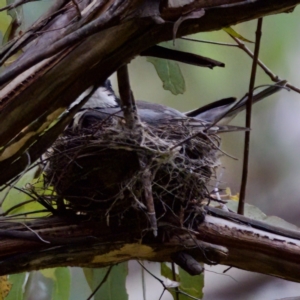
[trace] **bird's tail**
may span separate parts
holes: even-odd
[[[259,92],[253,94],[252,102],[253,104],[275,93],[279,91],[283,88],[284,88],[287,82],[286,80],[282,80],[273,85],[270,86]],[[234,107],[234,109],[239,109],[241,106],[243,110],[244,109],[246,105],[248,98],[248,93],[240,100],[238,102]]]

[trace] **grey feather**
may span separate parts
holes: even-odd
[[[173,108],[159,104],[138,100],[136,102],[139,116],[142,122],[145,122],[153,126],[169,123],[173,120],[180,120],[190,118],[195,120],[203,121],[206,125],[218,122],[215,124],[222,125],[227,124],[240,112],[246,108],[246,104],[248,99],[247,93],[244,97],[237,101],[236,98],[227,98],[219,100],[207,105],[186,113],[183,113]],[[78,126],[83,127],[89,126],[96,121],[103,120],[112,114],[118,116],[122,116],[123,114],[120,108],[120,101],[113,92],[109,79],[91,96],[91,98],[85,105],[80,112],[75,115],[72,125],[73,128]],[[253,94],[253,103],[256,103],[269,96],[281,90],[285,85],[287,81],[281,81],[258,92]]]

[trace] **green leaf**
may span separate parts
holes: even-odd
[[[94,269],[88,268],[83,268],[83,272],[85,276],[87,282],[91,290],[93,290],[93,283]]]
[[[128,295],[126,289],[126,278],[128,274],[128,270],[127,263],[121,263],[121,264],[114,266],[111,271],[106,281],[97,292],[94,297],[94,300],[124,300],[128,299]],[[106,275],[108,268],[92,269],[84,268],[84,272],[87,281],[92,291],[94,291]]]
[[[180,286],[179,290],[180,290],[191,296],[201,299],[203,297],[203,293],[202,290],[204,286],[204,276],[203,274],[195,276],[190,275],[185,271],[182,268],[178,267],[179,273],[179,274],[175,273],[175,278],[177,282],[180,282]],[[170,267],[165,263],[161,263],[161,275],[173,281],[174,280],[172,271]],[[172,295],[174,299],[174,300],[178,298],[176,298],[176,293],[174,289],[175,288],[168,288],[168,290]],[[185,300],[192,299],[186,295],[182,294],[180,294],[180,300]]]
[[[147,61],[153,64],[155,68],[158,75],[163,83],[163,87],[165,90],[169,90],[174,95],[182,94],[186,91],[185,81],[179,66],[178,63],[168,60],[150,57],[149,58],[148,56]]]
[[[174,281],[173,274],[172,270],[171,269],[167,264],[168,263],[161,263],[161,275],[169,279],[170,280]],[[177,299],[176,294],[177,294],[174,289],[175,288],[167,288],[168,292],[172,295],[173,299],[175,300]],[[179,282],[180,281],[179,276],[176,272],[175,275],[175,277],[177,282]]]
[[[42,300],[52,300],[52,296],[54,288],[54,282],[52,278],[48,278],[43,275],[40,271],[32,271],[33,272],[30,272],[27,281],[26,279],[26,283],[23,287],[23,300],[37,299]]]
[[[17,205],[25,201],[32,200],[30,196],[19,190],[14,188],[11,188],[7,196],[6,197],[4,202],[1,207],[4,212],[16,205]],[[16,214],[25,213],[45,209],[43,206],[36,201],[33,201],[33,202],[20,206],[10,212],[9,215]],[[35,169],[33,169],[22,176],[22,177],[15,185],[16,187],[20,189],[24,188],[27,184],[32,182],[35,171]],[[2,200],[5,196],[7,192],[7,188],[4,191],[0,193],[0,200]],[[38,217],[43,216],[48,214],[46,213],[37,213],[39,214],[34,214],[35,217]]]
[[[190,295],[199,299],[203,299],[203,292],[202,292],[204,285],[204,274],[193,276],[189,274],[181,268],[179,267],[180,286],[180,290],[181,290]],[[192,299],[185,295],[181,294],[180,297],[181,300],[188,300]]]
[[[69,268],[64,268],[60,267],[55,269],[55,280],[54,291],[52,299],[55,300],[65,300],[70,298],[70,297],[71,277]]]
[[[226,27],[222,29],[224,30],[224,31],[230,35],[239,39],[246,42],[253,43],[255,42],[252,41],[247,39],[238,33],[232,28],[230,27]]]
[[[23,298],[23,286],[26,275],[26,273],[21,273],[19,274],[15,274],[9,275],[9,281],[12,285],[12,288],[9,293],[5,300],[22,300]]]
[[[70,297],[71,277],[69,268],[57,267],[59,268],[52,268],[48,269],[40,270],[41,274],[45,277],[53,280],[52,300],[62,300],[69,299]]]
[[[3,35],[4,35],[8,28],[12,20],[12,19],[7,13],[7,11],[3,11],[1,12],[0,13],[0,30],[2,34]],[[2,7],[6,6],[6,0],[0,0],[0,7]]]
[[[44,277],[49,278],[53,280],[55,280],[55,268],[47,268],[49,269],[44,269],[39,271]]]
[[[175,280],[173,278],[173,274],[171,268],[166,264],[168,263],[163,263],[159,264],[161,265],[161,275],[171,280]],[[177,273],[176,276],[176,280],[179,280],[179,277]]]
[[[23,7],[22,5],[7,11],[7,13],[12,19],[9,26],[6,31],[3,40],[4,43],[8,41],[21,34],[21,33],[24,29],[24,23],[23,25],[24,16],[23,11]],[[6,0],[7,5],[8,5],[12,4],[15,0]]]

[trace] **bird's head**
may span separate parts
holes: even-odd
[[[116,107],[120,107],[120,102],[116,95],[115,94],[112,88],[110,80],[107,79],[91,96],[87,102],[83,105],[82,109],[112,108]]]

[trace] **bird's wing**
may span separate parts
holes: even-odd
[[[208,104],[194,110],[185,113],[186,116],[204,120],[208,122],[212,122],[214,118],[212,112],[216,115],[218,115],[225,112],[223,111],[230,107],[236,102],[236,98],[234,97],[228,97],[230,98],[225,98]]]
[[[90,109],[86,109],[77,113],[74,117],[72,122],[69,126],[69,128],[75,129],[79,129],[90,128],[96,123],[98,123],[107,119],[111,117],[112,116],[123,116],[122,110],[118,107],[116,108],[108,108],[102,109],[104,108],[98,109],[100,108]]]

